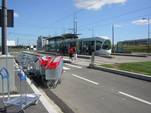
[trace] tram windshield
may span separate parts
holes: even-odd
[[[106,49],[107,50],[111,49],[111,41],[110,40],[106,40],[103,45],[102,49]]]
[[[96,50],[100,50],[102,46],[102,42],[100,41],[96,41]]]

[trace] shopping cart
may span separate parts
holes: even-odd
[[[49,62],[45,68],[45,76],[46,82],[45,83],[47,86],[48,87],[56,88],[59,83],[61,83],[61,78],[63,71],[63,58],[60,56],[58,56],[54,58],[53,61]]]
[[[24,113],[24,110],[28,107],[30,106],[38,103],[40,96],[41,95],[35,94],[30,94],[24,93],[23,95],[22,90],[22,81],[26,81],[26,77],[25,73],[21,70],[19,70],[18,75],[18,76],[20,80],[20,95],[15,97],[10,98],[9,82],[9,75],[8,70],[4,67],[0,70],[0,74],[2,78],[2,94],[4,107],[3,112],[7,112],[7,107],[12,106],[14,106],[18,108],[20,110],[18,111]],[[7,80],[7,97],[4,96],[5,92],[4,91],[5,86],[4,85],[4,81]]]

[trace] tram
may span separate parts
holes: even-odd
[[[66,35],[62,36],[52,37],[48,39],[48,45],[46,45],[46,49],[45,49],[48,53],[49,51],[52,52],[59,52],[63,54],[68,54],[68,48],[73,47],[77,48],[76,49],[77,54],[86,55],[91,55],[93,51],[97,55],[111,55],[111,39],[109,37],[103,36],[94,37],[86,38],[82,38],[78,39],[77,35],[75,39],[75,36],[71,37],[63,37]]]
[[[109,37],[101,36],[99,37],[95,37],[87,38],[79,39],[78,42],[78,48],[79,52],[77,53],[82,54],[91,55],[93,51],[94,52],[96,53],[94,54],[101,55],[111,55],[111,41]]]

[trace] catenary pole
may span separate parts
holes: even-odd
[[[112,52],[114,53],[115,52],[114,41],[114,23],[112,26]]]
[[[150,18],[146,19],[148,20],[148,51],[149,53],[150,45]]]
[[[7,0],[2,0],[2,55],[8,54],[7,53]]]

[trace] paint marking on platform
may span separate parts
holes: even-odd
[[[77,78],[81,79],[90,83],[92,83],[96,85],[99,85],[99,83],[92,81],[83,77],[73,74],[71,75]]]
[[[69,70],[71,69],[64,66],[63,69],[64,70]]]
[[[68,64],[66,63],[65,65],[77,68],[81,69],[82,67],[70,64]]]
[[[17,97],[21,95],[18,94],[14,94],[10,95],[10,97]],[[5,95],[4,94],[4,98],[7,98],[8,96],[9,95]],[[3,96],[1,95],[0,96],[1,99]]]
[[[33,84],[29,78],[27,78],[27,82],[30,86],[34,92],[34,93],[42,95],[40,96],[40,100],[41,102],[48,112],[49,113],[62,113],[59,107],[56,106],[58,105],[55,105],[45,93],[43,90],[39,88],[39,89]]]
[[[151,102],[144,100],[139,98],[126,93],[119,91],[118,93],[128,97],[138,101],[146,104],[151,105]]]

